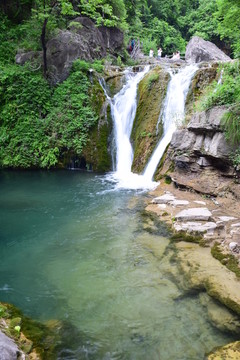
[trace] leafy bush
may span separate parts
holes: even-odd
[[[240,61],[236,61],[232,63],[227,63],[223,65],[223,66],[219,68],[219,72],[221,72],[222,78],[221,82],[218,84],[215,82],[209,86],[205,96],[201,100],[201,105],[203,109],[207,109],[217,105],[228,105],[240,102]]]
[[[238,149],[234,152],[232,152],[232,155],[231,153],[230,158],[235,169],[239,171],[240,169],[240,149]]]
[[[226,139],[233,145],[237,145],[240,144],[240,105],[238,104],[233,105],[235,106],[230,107],[229,111],[225,114],[221,121],[222,123],[223,128],[225,132]]]
[[[70,151],[80,154],[87,140],[89,129],[97,122],[97,117],[91,105],[91,99],[88,92],[90,84],[88,77],[79,68],[87,69],[90,65],[81,63],[74,66],[72,72],[67,80],[54,89],[50,88],[46,80],[38,73],[29,71],[28,66],[21,67],[14,65],[10,65],[4,68],[0,68],[0,117],[1,121],[0,132],[0,166],[5,167],[20,167],[24,168],[35,167],[39,167],[48,168],[57,164],[64,153]]]
[[[225,133],[226,139],[231,145],[235,147],[240,144],[240,60],[230,63],[224,64],[220,70],[222,74],[222,79],[220,83],[216,85],[216,82],[209,87],[207,93],[201,101],[201,105],[203,109],[207,109],[217,105],[228,105],[228,112],[224,116],[221,121],[222,126]],[[238,150],[232,154],[231,159],[236,168],[240,163],[239,152]]]

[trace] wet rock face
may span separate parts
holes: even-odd
[[[167,86],[170,78],[169,74],[165,70],[158,66],[149,71],[139,84],[138,91],[138,104],[131,137],[134,150],[134,157],[132,167],[133,172],[141,173],[150,157],[157,143],[161,137],[163,132],[163,125],[161,121],[159,121],[159,116],[167,90]]]
[[[192,62],[197,63],[205,61],[227,61],[231,60],[230,58],[214,44],[208,41],[206,41],[199,37],[195,36],[190,40],[190,41],[187,46],[186,50],[185,59]]]
[[[47,46],[47,58],[51,82],[54,84],[65,80],[69,74],[73,61],[77,59],[81,59],[87,61],[91,61],[95,59],[100,59],[106,56],[107,52],[108,51],[113,54],[121,49],[123,41],[123,34],[119,29],[102,27],[97,28],[89,18],[83,17],[79,17],[74,20],[75,25],[64,31],[60,31],[56,37],[48,41]]]

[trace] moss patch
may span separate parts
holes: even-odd
[[[1,311],[0,316],[5,320],[7,324],[7,328],[2,328],[6,335],[12,337],[20,348],[27,353],[34,350],[43,360],[48,359],[56,359],[56,355],[55,348],[58,341],[56,334],[46,326],[23,315],[21,311],[14,306],[9,304],[4,303],[0,303],[0,307]]]
[[[133,172],[141,173],[143,170],[155,147],[163,132],[163,127],[160,121],[157,134],[157,125],[162,106],[163,101],[165,97],[170,76],[167,72],[158,66],[157,66],[146,75],[139,84],[138,91],[138,104],[131,137],[134,148],[134,156],[132,168]]]
[[[219,244],[215,243],[213,247],[211,248],[211,252],[212,256],[218,260],[230,270],[235,273],[238,278],[240,278],[240,268],[239,268],[237,259],[231,254],[226,254],[222,252],[220,247]]]
[[[186,117],[185,122],[186,120],[186,124],[190,119],[192,114],[196,108],[198,100],[203,93],[204,95],[204,90],[208,87],[210,83],[216,79],[217,75],[217,73],[218,63],[214,63],[210,68],[208,63],[206,67],[204,67],[200,68],[196,73],[191,83],[186,100],[185,109]]]
[[[87,167],[90,167],[93,171],[104,172],[111,170],[110,140],[110,136],[112,131],[112,121],[111,116],[110,105],[105,102],[105,95],[100,85],[97,80],[91,90],[92,92],[91,96],[93,107],[95,108],[99,118],[98,122],[92,129],[89,134],[89,138],[86,145],[83,149],[82,154],[86,161]]]
[[[170,241],[171,240],[175,242],[183,241],[186,242],[196,243],[202,246],[206,245],[205,244],[205,242],[202,236],[198,235],[190,235],[185,232],[181,231],[176,233],[175,233],[170,237]]]

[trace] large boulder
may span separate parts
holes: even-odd
[[[85,17],[78,17],[72,22],[73,24],[68,30],[60,31],[57,36],[48,41],[47,46],[47,59],[50,79],[53,84],[63,81],[68,77],[73,61],[77,59],[81,59],[87,61],[91,61],[95,59],[100,59],[106,56],[107,51],[113,54],[121,49],[123,42],[123,34],[119,29],[113,28],[104,28],[106,27],[97,28],[93,22],[93,21]]]
[[[232,59],[229,57],[214,44],[208,41],[206,41],[199,37],[195,36],[194,36],[190,41],[187,46],[185,56],[185,60],[188,61],[192,62],[197,63],[204,61],[229,61]]]
[[[10,338],[0,331],[0,360],[12,360],[23,359],[22,354],[21,356],[22,353],[18,348],[14,341]]]

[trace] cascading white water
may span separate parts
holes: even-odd
[[[133,159],[133,151],[130,139],[133,123],[135,117],[137,105],[136,96],[137,98],[137,88],[138,84],[144,76],[149,70],[149,66],[144,69],[144,71],[140,72],[135,75],[128,71],[126,74],[127,80],[126,85],[122,88],[120,92],[115,95],[111,104],[111,110],[114,121],[115,127],[116,155],[116,176],[121,179],[126,178],[131,172],[131,167]]]
[[[126,83],[120,91],[120,92],[115,95],[113,99],[108,96],[105,89],[104,90],[107,98],[111,105],[111,112],[114,123],[114,135],[116,154],[116,165],[113,173],[107,177],[117,183],[117,188],[140,189],[150,189],[156,187],[157,183],[151,181],[147,181],[140,175],[132,173],[131,169],[133,158],[133,151],[130,139],[132,129],[137,107],[137,90],[139,82],[140,82],[149,70],[150,66],[146,66],[143,71],[136,74],[127,69],[126,74]]]
[[[162,114],[163,130],[163,135],[152,155],[147,165],[143,174],[143,177],[148,181],[152,179],[158,165],[158,164],[162,157],[166,148],[170,142],[174,132],[177,128],[182,122],[184,118],[184,114],[185,102],[191,80],[196,71],[198,67],[195,65],[190,65],[180,69],[177,73],[171,68],[169,71],[171,78],[168,86],[167,93],[164,105],[164,109]]]
[[[144,71],[134,74],[128,70],[126,72],[126,84],[112,99],[108,96],[104,85],[102,84],[104,90],[107,98],[111,105],[111,111],[114,122],[114,133],[116,153],[116,165],[115,172],[107,175],[108,179],[117,183],[117,188],[140,189],[154,189],[159,183],[152,181],[152,179],[158,164],[168,144],[170,143],[173,133],[183,120],[185,100],[191,80],[197,69],[197,65],[189,65],[177,71],[172,69],[168,70],[171,76],[164,105],[164,109],[161,114],[164,127],[163,137],[160,141],[144,171],[143,175],[139,175],[131,172],[131,168],[133,159],[133,151],[130,140],[133,123],[135,117],[137,105],[136,97],[138,84],[149,70],[149,66],[145,67]]]

